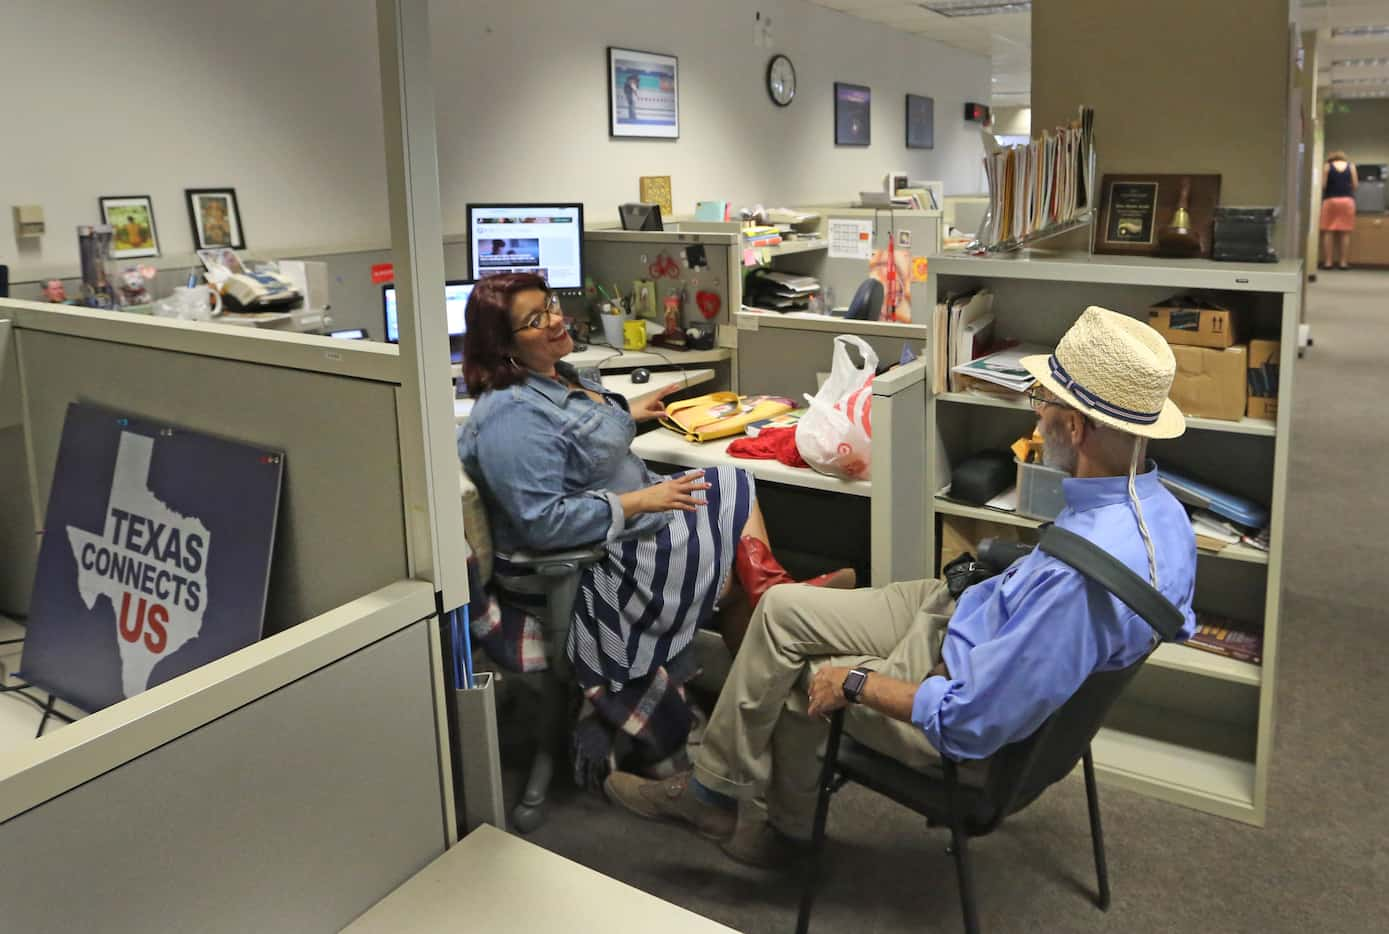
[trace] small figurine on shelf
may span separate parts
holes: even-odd
[[[120,269],[116,277],[117,295],[121,307],[149,304],[152,300],[147,283],[153,276],[147,277],[146,272],[155,273],[153,267],[140,267],[128,266]]]

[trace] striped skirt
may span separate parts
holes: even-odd
[[[731,573],[735,548],[754,501],[754,482],[750,474],[735,468],[708,468],[703,475],[711,489],[705,491],[706,505],[692,512],[678,511],[670,523],[655,535],[609,544],[607,558],[589,568],[582,580],[570,632],[569,652],[581,686],[603,685],[616,692],[629,680],[641,678],[660,668],[690,644],[697,628],[712,620],[716,602]]]
[[[732,569],[736,546],[753,505],[755,490],[752,475],[738,468],[706,468],[703,476],[711,488],[703,493],[707,504],[692,512],[677,511],[670,523],[654,535],[608,544],[606,558],[587,568],[582,578],[569,631],[568,653],[581,688],[602,687],[613,693],[658,671],[690,644],[697,628],[709,624]],[[473,630],[494,658],[515,671],[544,669],[543,636],[536,616],[543,615],[543,599],[505,590],[508,565],[499,555],[493,580],[502,607],[472,617]]]

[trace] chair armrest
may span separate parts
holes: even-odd
[[[505,559],[513,565],[531,570],[540,575],[553,576],[571,573],[585,566],[596,563],[606,554],[606,544],[599,543],[571,549],[537,552],[522,550],[503,555]]]

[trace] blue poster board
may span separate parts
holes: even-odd
[[[96,711],[257,641],[262,631],[284,461],[283,453],[169,426],[84,403],[68,406],[51,488],[20,673],[27,681],[87,711]]]

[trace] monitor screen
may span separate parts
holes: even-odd
[[[455,338],[459,338],[465,333],[465,308],[473,287],[474,282],[467,280],[451,280],[445,284],[445,302],[449,336]],[[385,285],[383,289],[383,303],[386,337],[387,342],[399,343],[398,317],[395,285]]]
[[[558,290],[577,290],[582,288],[583,209],[581,203],[544,205],[528,204],[468,205],[469,238],[473,279],[508,272],[533,272],[545,277],[551,288]]]

